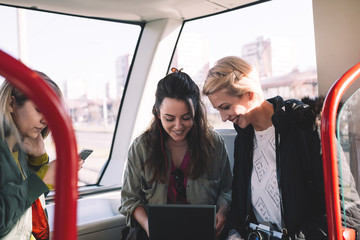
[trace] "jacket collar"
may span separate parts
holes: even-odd
[[[277,132],[281,133],[287,130],[291,126],[295,125],[300,127],[304,129],[314,128],[315,120],[315,116],[312,112],[309,106],[295,99],[292,99],[284,101],[282,97],[278,96],[266,100],[273,105],[274,109],[274,113],[272,117],[272,121],[275,128]],[[242,134],[247,135],[253,133],[253,127],[251,124],[244,129],[240,128],[237,124],[234,124],[234,127],[238,134]]]

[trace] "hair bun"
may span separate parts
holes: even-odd
[[[177,68],[173,67],[171,69],[172,74],[173,73],[177,72],[176,73],[182,72],[183,68],[181,68],[178,70]]]

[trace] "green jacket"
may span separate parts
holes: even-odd
[[[145,161],[148,157],[149,152],[146,146],[146,138],[142,135],[133,141],[133,143],[129,150],[127,164],[124,175],[123,187],[121,193],[121,205],[119,211],[126,216],[128,226],[134,226],[134,221],[132,217],[134,211],[138,206],[142,206],[146,208],[146,204],[167,204],[167,200],[168,184],[162,184],[158,182],[149,183],[151,173],[149,169],[142,170],[141,166],[144,166]],[[188,179],[186,191],[188,201],[192,204],[209,204],[219,206],[223,204],[230,206],[231,200],[231,191],[232,175],[227,150],[222,137],[217,133],[212,131],[216,151],[211,156],[210,173],[207,173],[197,179]],[[167,148],[165,148],[169,169],[171,164],[171,151]]]
[[[0,238],[7,234],[25,212],[40,195],[48,191],[47,187],[41,179],[34,173],[28,169],[24,153],[19,151],[19,160],[26,178],[25,181],[7,145],[4,141],[0,140]]]

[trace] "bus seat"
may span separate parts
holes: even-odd
[[[234,141],[237,134],[235,130],[236,129],[215,129],[215,131],[219,133],[224,139],[226,147],[228,151],[229,158],[231,170],[233,169],[234,161]]]
[[[122,231],[126,226],[126,221],[125,216],[121,215],[118,211],[120,204],[120,191],[106,192],[108,193],[95,194],[78,199],[77,204],[77,239],[82,240],[109,239],[107,240],[117,239],[121,239]],[[54,203],[49,203],[46,208],[48,213],[51,234],[53,237],[54,215]]]

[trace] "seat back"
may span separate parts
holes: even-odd
[[[236,133],[235,129],[216,129],[215,131],[219,133],[224,139],[226,147],[227,148],[229,157],[231,170],[233,169],[234,161],[234,141],[237,133]]]

